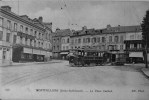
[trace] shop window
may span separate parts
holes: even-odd
[[[6,57],[6,51],[3,51],[3,58],[5,61]]]
[[[24,59],[25,58],[25,54],[23,53],[21,53],[21,59]]]
[[[30,53],[29,55],[29,59],[32,59],[33,57]]]

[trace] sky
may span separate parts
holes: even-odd
[[[149,7],[149,2],[147,1],[112,1],[106,0],[108,1],[94,0],[3,0],[1,1],[0,2],[0,6],[4,5],[8,5],[12,7],[12,11],[17,14],[22,15],[27,15],[31,18],[37,18],[42,15],[44,23],[45,22],[52,22],[53,32],[56,28],[65,29],[69,29],[67,28],[78,30],[82,29],[83,26],[87,26],[88,29],[93,28],[98,29],[105,28],[109,23],[111,26],[115,26],[122,25],[120,26],[133,25],[140,25],[141,22],[142,24],[142,20],[145,15],[147,9],[148,11]]]

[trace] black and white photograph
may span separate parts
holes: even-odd
[[[59,0],[0,0],[0,100],[149,100],[149,1],[127,0]]]

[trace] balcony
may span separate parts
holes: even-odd
[[[143,48],[126,48],[125,51],[135,51],[133,52],[143,51],[145,49]]]
[[[35,38],[35,36],[29,35],[25,33],[21,32],[17,32],[17,35],[21,37],[25,37],[25,38],[34,40]]]

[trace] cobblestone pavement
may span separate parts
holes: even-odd
[[[112,100],[127,100],[141,100],[148,100],[149,96],[149,81],[140,71],[140,69],[145,65],[141,64],[128,64],[124,66],[108,66],[110,65],[102,66],[80,67],[70,67],[67,61],[61,61],[61,63],[34,64],[14,67],[2,67],[0,68],[1,82],[3,97],[19,98],[23,98],[24,97],[27,99],[31,98],[34,99],[43,99],[49,98],[55,100],[64,100],[62,99],[69,100],[77,100],[80,98],[84,100],[91,100],[89,99],[99,100],[99,98],[103,100],[108,100],[112,98]],[[37,89],[48,89],[45,91],[42,90],[37,92]],[[77,91],[79,92],[68,92],[68,90]],[[66,92],[62,92],[62,90],[64,91]]]

